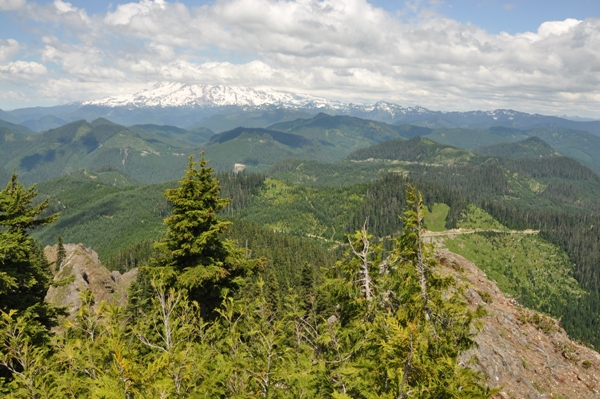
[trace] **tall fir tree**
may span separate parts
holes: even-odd
[[[239,287],[245,275],[257,265],[257,261],[247,259],[245,251],[237,248],[232,240],[224,239],[223,234],[232,222],[220,220],[219,213],[230,203],[229,199],[220,197],[220,186],[214,175],[213,167],[208,167],[203,153],[200,162],[194,162],[191,155],[185,175],[179,182],[179,188],[169,189],[164,193],[172,208],[172,215],[163,220],[168,228],[163,240],[155,244],[157,255],[152,262],[160,269],[149,268],[150,272],[159,273],[167,282],[187,291],[190,299],[199,301],[204,319],[214,317],[214,310],[229,291]]]
[[[35,187],[25,188],[18,180],[18,176],[14,173],[7,185],[0,193],[0,310],[6,312],[15,309],[19,315],[27,311],[35,314],[35,318],[48,328],[53,325],[54,311],[51,306],[44,303],[44,298],[50,283],[49,267],[42,250],[37,241],[29,235],[29,231],[38,226],[54,222],[59,215],[41,216],[48,206],[50,201],[45,200],[34,206],[34,200],[37,195]]]
[[[34,375],[40,372],[39,361],[43,361],[44,346],[50,341],[50,328],[56,325],[56,317],[60,313],[58,309],[43,301],[51,281],[48,263],[41,247],[29,234],[29,230],[54,221],[58,215],[41,216],[49,204],[47,199],[36,205],[33,202],[37,194],[35,187],[25,188],[18,180],[18,176],[14,173],[7,185],[0,193],[0,317],[2,321],[0,325],[0,381],[3,377],[10,381],[21,380],[28,388],[30,395],[37,390]]]
[[[382,246],[373,244],[373,237],[364,228],[348,237],[350,246],[345,258],[336,263],[321,289],[329,293],[330,304],[322,315],[324,319],[316,329],[321,335],[316,341],[315,362],[322,367],[316,369],[319,393],[338,398],[448,398],[464,397],[488,399],[494,393],[483,385],[479,374],[458,364],[458,355],[473,346],[473,323],[479,313],[468,310],[460,288],[452,278],[443,276],[436,271],[438,264],[431,245],[425,242],[423,221],[425,209],[420,192],[410,185],[407,191],[407,204],[403,218],[404,229],[390,256],[383,258]]]

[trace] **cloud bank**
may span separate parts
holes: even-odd
[[[459,110],[507,108],[550,114],[576,114],[600,118],[600,19],[549,21],[540,25],[536,32],[491,34],[476,26],[463,24],[421,7],[392,14],[363,0],[218,0],[214,4],[195,7],[164,0],[144,0],[117,5],[103,13],[91,14],[62,0],[43,5],[23,0],[0,0],[0,8],[23,24],[35,24],[37,37],[24,44],[8,36],[0,39],[0,83],[7,93],[24,93],[31,105],[40,100],[51,103],[90,99],[134,91],[162,81],[266,87],[302,92],[346,101],[363,102],[386,100],[405,105],[421,105],[432,109]],[[0,108],[11,108],[17,96],[0,94]]]

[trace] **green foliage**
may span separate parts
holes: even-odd
[[[0,392],[5,391],[7,398],[26,398],[53,397],[56,393],[55,374],[47,360],[50,355],[49,349],[34,338],[46,333],[44,327],[39,324],[33,313],[29,312],[19,315],[14,309],[7,312],[0,310],[0,366],[11,375],[5,386],[0,379]]]
[[[49,376],[39,371],[46,350],[42,345],[49,340],[49,329],[56,325],[56,318],[59,312],[55,307],[43,301],[50,284],[49,266],[42,250],[34,239],[30,237],[29,230],[41,225],[51,223],[57,219],[57,214],[44,217],[40,216],[48,206],[48,201],[43,201],[35,205],[34,201],[37,194],[35,187],[25,188],[17,179],[17,175],[13,174],[7,185],[0,193],[0,310],[1,314],[0,329],[0,378],[7,377],[15,393],[37,396],[39,390],[46,390]]]
[[[154,240],[146,238],[134,244],[118,250],[118,251],[107,258],[102,264],[110,270],[117,270],[122,273],[124,273],[134,268],[142,266],[148,263],[148,262],[154,254]]]
[[[19,168],[25,183],[40,182],[82,169],[95,170],[107,167],[123,172],[140,182],[157,183],[175,179],[185,163],[185,155],[199,150],[197,144],[184,141],[178,141],[163,137],[157,132],[141,131],[140,127],[133,131],[123,126],[115,124],[103,119],[98,119],[90,123],[82,120],[70,123],[55,129],[29,136],[26,143],[13,134],[4,138],[9,140],[6,146],[11,152],[0,151],[1,158],[0,165],[8,169]]]
[[[502,291],[513,296],[526,306],[558,317],[566,313],[576,300],[585,294],[573,276],[574,266],[569,260],[565,253],[535,234],[522,234],[486,232],[464,234],[445,241],[445,245],[452,251],[464,256],[472,261],[485,272],[491,279],[495,280]]]
[[[449,206],[445,204],[435,203],[432,207],[430,212],[427,212],[424,218],[427,229],[431,231],[444,231],[446,228],[446,220],[450,210]]]
[[[483,155],[514,159],[528,158],[532,159],[557,155],[556,151],[551,146],[541,139],[537,137],[530,137],[528,138],[517,142],[509,143],[504,143],[476,149],[476,153]]]
[[[152,243],[164,234],[165,228],[162,220],[169,214],[171,207],[163,194],[165,190],[176,186],[177,182],[152,185],[136,186],[130,183],[122,185],[107,176],[117,172],[107,170],[103,172],[88,173],[84,171],[42,183],[38,186],[41,197],[48,197],[50,201],[49,212],[61,212],[61,218],[57,223],[42,227],[33,233],[44,245],[53,245],[57,235],[61,235],[66,242],[82,243],[96,251],[104,265],[111,270],[125,271],[147,262],[152,255]],[[232,197],[231,202],[222,212],[230,216],[238,215],[245,207],[249,206],[254,196],[259,192],[265,177],[261,175],[241,173],[237,174],[221,173],[217,177],[223,188],[222,197]]]
[[[290,398],[334,397],[345,398],[398,398],[417,393],[422,398],[455,397],[489,398],[492,392],[483,387],[479,375],[457,364],[457,355],[472,346],[472,322],[477,315],[467,311],[459,289],[452,280],[437,275],[436,264],[428,246],[422,243],[424,209],[419,192],[409,192],[404,231],[391,255],[384,259],[382,247],[371,243],[372,237],[363,229],[348,237],[350,246],[346,255],[327,271],[324,280],[313,266],[303,267],[301,284],[286,292],[274,282],[273,269],[262,278],[248,279],[242,291],[225,295],[208,319],[201,317],[203,303],[192,300],[188,293],[198,293],[187,284],[171,283],[187,272],[185,267],[180,272],[175,260],[190,260],[191,252],[177,252],[163,259],[174,263],[146,268],[146,303],[136,307],[134,313],[104,303],[96,304],[90,291],[81,292],[81,305],[75,317],[67,321],[51,345],[35,346],[21,333],[26,326],[36,326],[28,319],[11,314],[1,314],[0,333],[3,338],[1,363],[15,370],[16,378],[0,387],[10,397],[127,398],[147,397]],[[174,215],[186,215],[183,211],[194,207],[193,200],[204,199],[212,211],[224,204],[218,198],[218,185],[202,161],[198,170],[190,160],[190,167],[179,188],[167,192],[174,205]],[[167,219],[177,224],[167,236],[174,247],[184,217]],[[197,252],[214,261],[215,257],[205,248]],[[218,229],[218,218],[208,226]],[[189,243],[189,249],[202,243]]]
[[[86,246],[91,247],[98,253],[103,264],[110,265],[111,270],[123,269],[127,267],[122,263],[115,263],[117,258],[128,259],[133,247],[145,240],[157,240],[165,231],[161,220],[169,214],[170,206],[162,193],[165,189],[173,187],[176,183],[141,186],[128,185],[120,187],[98,181],[103,174],[77,173],[39,184],[40,195],[50,198],[49,212],[61,212],[61,218],[54,224],[40,228],[32,234],[44,245],[54,245],[57,235],[61,235],[65,243],[82,243]]]
[[[493,147],[489,149],[482,149],[482,153],[492,155],[513,158],[538,158],[537,155],[548,156],[550,152],[546,145],[530,140],[535,137],[546,143],[559,153],[572,158],[590,167],[598,172],[600,168],[597,155],[600,148],[600,139],[597,135],[584,131],[573,130],[552,126],[546,126],[528,130],[508,129],[497,127],[486,129],[435,129],[425,137],[437,142],[458,147],[467,150],[472,150],[482,147]],[[521,143],[506,144],[519,141]]]
[[[322,391],[335,397],[366,397],[403,398],[410,394],[425,398],[456,397],[466,394],[470,397],[490,397],[491,393],[481,385],[480,377],[468,369],[458,366],[456,359],[460,353],[473,346],[471,326],[476,314],[468,311],[460,290],[450,278],[440,276],[435,269],[438,265],[428,244],[424,243],[423,219],[426,211],[420,193],[409,185],[403,233],[398,239],[390,257],[382,259],[382,247],[370,245],[371,237],[364,228],[349,237],[350,249],[345,259],[337,263],[323,287],[330,295],[332,315],[320,324],[319,356],[324,368],[318,375]]]
[[[279,295],[284,296],[291,290],[297,293],[314,290],[319,274],[320,268],[332,266],[343,251],[340,247],[332,247],[328,244],[314,238],[283,234],[264,227],[258,224],[242,220],[236,220],[225,236],[235,241],[238,247],[246,248],[251,257],[264,259],[265,265],[262,277],[268,282],[274,277],[279,290]]]
[[[554,319],[541,313],[535,312],[530,311],[526,309],[521,309],[517,316],[518,320],[523,324],[532,324],[541,331],[547,334],[559,330],[559,326]]]
[[[56,260],[54,268],[58,270],[64,261],[66,257],[66,251],[64,245],[63,240],[61,235],[59,235],[57,241],[57,247]]]
[[[34,201],[37,194],[35,187],[25,188],[17,179],[17,175],[13,174],[7,185],[0,193],[0,310],[6,313],[16,309],[19,315],[26,313],[31,313],[36,315],[35,319],[48,327],[52,326],[54,322],[54,312],[52,306],[45,304],[43,300],[49,286],[50,276],[47,262],[41,249],[36,242],[29,234],[29,230],[41,225],[52,223],[58,218],[56,214],[44,217],[40,216],[48,206],[48,201],[43,201],[34,206]]]
[[[574,161],[558,156],[511,160],[495,158],[474,157],[450,164],[435,163],[435,158],[414,162],[403,161],[357,162],[345,161],[334,164],[291,160],[280,163],[269,171],[270,177],[265,184],[260,175],[220,175],[224,195],[233,197],[232,204],[222,211],[231,218],[263,225],[269,229],[318,239],[330,247],[344,241],[343,235],[361,228],[365,220],[369,220],[369,230],[377,239],[396,235],[404,228],[398,216],[405,204],[404,189],[407,181],[421,187],[426,205],[432,210],[435,203],[445,204],[450,207],[445,223],[445,228],[521,229],[532,228],[541,230],[540,235],[567,252],[571,262],[577,266],[573,275],[589,294],[578,299],[575,311],[563,316],[567,331],[588,342],[596,342],[600,327],[596,315],[600,306],[598,263],[599,243],[597,229],[600,224],[597,215],[600,210],[600,185],[592,172]],[[53,201],[52,211],[62,211],[63,217],[58,223],[34,233],[45,244],[53,244],[59,233],[68,242],[82,242],[98,251],[102,260],[121,270],[144,261],[148,254],[148,242],[164,234],[164,226],[159,222],[170,212],[170,206],[160,193],[173,185],[134,187],[109,185],[108,173],[116,173],[107,171],[83,176],[77,174],[39,186],[41,191],[61,200],[60,204]],[[290,274],[275,271],[280,288],[290,287]],[[496,222],[485,213],[472,210],[484,209],[501,223]],[[244,247],[245,239],[241,237],[240,245]]]
[[[221,237],[231,222],[219,220],[218,213],[228,205],[229,200],[220,197],[220,187],[213,174],[213,169],[206,166],[206,161],[203,156],[197,169],[196,164],[190,156],[190,161],[184,177],[179,181],[179,187],[165,191],[165,196],[172,207],[172,215],[164,219],[167,230],[164,239],[156,244],[157,256],[153,261],[154,267],[147,270],[151,273],[157,273],[154,269],[173,284],[188,291],[191,299],[200,300],[204,318],[210,316],[227,290],[239,287],[242,278],[253,266],[253,262],[247,260],[244,251],[236,249],[232,242]]]
[[[490,130],[484,129],[447,128],[438,128],[429,133],[425,137],[439,143],[456,147],[468,150],[472,150],[478,147],[489,146],[515,141],[522,140],[529,136],[523,131],[515,129],[513,134],[501,136],[490,132]]]
[[[299,119],[289,122],[278,123],[270,126],[271,129],[278,130],[303,136],[307,138],[320,141],[326,144],[332,150],[339,150],[346,155],[350,152],[373,144],[399,137],[400,135],[398,128],[384,123],[347,116],[337,115],[331,116],[324,113],[320,113],[311,119]]]
[[[277,180],[267,179],[264,184],[259,196],[256,197],[250,206],[240,213],[238,217],[242,220],[258,223],[274,230],[295,235],[306,235],[323,238],[330,241],[343,239],[343,233],[348,229],[348,215],[354,213],[361,201],[361,197],[367,187],[361,185],[339,188],[333,188],[313,189],[285,183]]]
[[[472,229],[495,230],[504,230],[507,228],[501,224],[488,213],[482,209],[472,204],[468,204],[465,211],[457,224],[457,228]]]
[[[440,144],[429,139],[420,137],[415,137],[408,140],[398,139],[394,139],[356,151],[348,155],[348,159],[358,161],[360,160],[365,161],[373,159],[384,159],[405,162],[418,162],[430,164],[445,164],[450,165],[455,164],[468,163],[471,159],[477,157],[474,153],[456,148]]]
[[[398,171],[405,170],[398,163],[388,162],[363,162],[341,161],[334,163],[325,163],[314,161],[304,161],[292,159],[287,159],[277,163],[270,168],[266,173],[271,178],[284,181],[288,183],[301,185],[309,187],[336,187],[352,185],[359,183],[370,182],[381,177],[391,171]]]

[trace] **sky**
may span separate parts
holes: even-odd
[[[508,0],[407,0],[220,0],[186,1],[151,0],[106,2],[98,0],[0,0],[0,109],[7,110],[32,106],[48,106],[138,92],[160,82],[262,87],[308,94],[346,102],[367,103],[383,100],[406,106],[419,105],[433,110],[454,111],[508,109],[540,114],[578,116],[600,119],[600,0]]]

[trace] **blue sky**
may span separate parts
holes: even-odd
[[[439,0],[390,1],[386,0],[237,0],[193,1],[143,0],[133,1],[0,0],[0,108],[7,110],[28,106],[51,105],[132,93],[165,81],[262,87],[306,93],[333,99],[357,102],[392,101],[406,106],[419,105],[438,110],[461,110],[511,108],[527,112],[600,118],[600,2],[596,0],[553,1]]]

